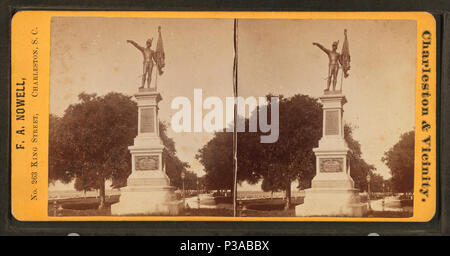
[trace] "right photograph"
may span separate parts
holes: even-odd
[[[238,215],[244,217],[298,217],[321,216],[406,218],[413,216],[415,102],[416,83],[417,25],[414,20],[334,20],[304,19],[300,20],[254,19],[238,19],[235,40],[237,51],[237,89],[238,101],[236,126],[237,136],[237,191]]]

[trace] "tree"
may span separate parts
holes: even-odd
[[[207,144],[202,147],[196,155],[196,157],[204,167],[206,173],[205,180],[206,189],[211,190],[219,190],[224,189],[229,190],[233,188],[233,134],[226,132],[216,132],[213,138]]]
[[[136,134],[137,106],[129,97],[116,93],[110,93],[102,97],[92,94],[81,93],[79,97],[80,103],[74,104],[68,107],[55,130],[55,137],[50,137],[50,143],[54,148],[50,155],[50,162],[55,161],[54,165],[50,163],[50,177],[67,181],[75,179],[76,189],[83,190],[98,189],[100,198],[99,208],[103,208],[105,201],[105,183],[107,179],[117,178],[130,175],[130,157],[127,146],[132,144],[134,135]]]
[[[99,189],[99,208],[103,208],[105,204],[105,180],[112,180],[112,187],[122,187],[126,185],[126,180],[131,173],[131,156],[127,147],[133,144],[133,140],[137,133],[137,104],[128,96],[118,93],[109,93],[101,97],[94,94],[80,93],[79,98],[80,102],[69,106],[61,118],[51,115],[50,120],[49,176],[50,181],[59,180],[67,184],[75,179],[75,189],[84,191],[95,189]],[[165,146],[163,154],[169,176],[176,176],[172,173],[180,172],[187,164],[180,161],[177,157],[173,141],[166,136],[164,124],[160,123],[161,137]]]
[[[82,171],[75,179],[74,188],[78,191],[83,191],[86,196],[86,194],[87,191],[91,191],[92,190],[97,189],[97,185],[95,181],[90,177],[89,172]]]
[[[261,185],[261,189],[265,192],[271,192],[271,198],[273,197],[273,193],[276,192],[280,191],[283,186],[283,181],[276,175],[267,175],[262,181]]]
[[[246,132],[238,135],[238,167],[239,172],[246,172],[252,175],[247,175],[254,180],[258,177],[263,179],[263,183],[272,191],[283,190],[286,194],[286,200],[285,209],[289,209],[291,205],[291,185],[294,180],[310,180],[314,175],[315,168],[313,148],[317,146],[317,143],[321,136],[322,116],[321,106],[316,99],[303,95],[298,94],[288,98],[279,95],[279,137],[277,142],[268,144],[260,143],[259,136],[264,134]],[[270,116],[271,106],[268,100],[268,116]],[[256,115],[258,111],[254,111],[251,115]],[[267,95],[268,98],[273,95]]]
[[[53,114],[50,114],[49,121],[49,183],[53,183],[57,180],[61,181],[62,183],[66,184],[72,181],[74,177],[74,173],[69,171],[67,166],[65,166],[65,162],[66,154],[68,157],[70,152],[63,151],[65,148],[61,146],[64,142],[64,138],[60,132],[62,123],[61,118]]]
[[[370,187],[371,185],[371,192],[384,192],[385,186],[386,181],[384,179],[381,175],[376,173],[372,173],[371,176]]]
[[[199,181],[197,174],[191,171],[186,171],[185,174],[185,189],[188,190],[197,190],[197,181]]]
[[[269,173],[263,180],[261,184],[261,189],[266,192],[275,192],[280,191],[283,186],[283,180],[277,175],[270,175],[274,172],[269,172]]]
[[[170,179],[171,185],[181,189],[182,183],[181,174],[184,170],[187,174],[186,169],[189,168],[189,164],[180,160],[177,156],[176,153],[175,143],[172,138],[169,138],[166,133],[167,129],[167,124],[161,121],[159,127],[160,132],[160,136],[164,146],[163,153],[163,161],[165,165],[165,169],[167,174]]]
[[[272,191],[285,190],[287,195],[286,207],[290,207],[290,189],[292,181],[296,179],[310,179],[314,170],[314,161],[312,149],[320,137],[321,131],[322,112],[318,101],[302,94],[289,98],[280,97],[279,108],[279,123],[280,129],[279,140],[272,144],[264,144],[260,143],[261,132],[252,132],[238,133],[237,155],[238,159],[238,183],[245,180],[253,185],[263,178],[263,188]],[[233,163],[232,159],[233,153],[232,133],[219,132],[200,150],[197,157],[204,166],[206,174],[205,178],[208,189],[232,189],[233,183]],[[270,117],[271,106],[269,100],[268,115]],[[245,119],[246,128],[249,124],[249,119]],[[257,109],[250,115],[258,115]]]
[[[367,176],[368,174],[372,176],[374,175],[375,167],[366,163],[362,156],[361,147],[360,143],[353,138],[353,133],[354,127],[348,124],[344,124],[344,137],[350,150],[349,158],[350,164],[350,174],[355,183],[355,187],[363,191],[367,191],[368,187],[367,180]]]
[[[322,106],[316,99],[305,95],[298,94],[288,98],[279,95],[279,137],[277,142],[269,144],[260,143],[260,136],[265,134],[258,132],[244,132],[237,135],[238,143],[237,147],[238,181],[246,181],[252,185],[262,180],[262,191],[285,191],[286,197],[285,209],[289,209],[291,205],[291,185],[293,181],[298,181],[300,190],[311,187],[311,181],[316,172],[314,148],[318,146],[318,142],[322,135]],[[233,184],[232,147],[232,133],[216,133],[213,139],[206,144],[197,155],[205,167],[207,183],[211,188],[216,189],[224,188],[231,189]],[[361,151],[359,142],[352,137],[352,127],[345,125],[345,138],[351,151],[350,160],[351,175],[358,186],[367,188],[366,176],[376,168],[368,164],[361,158]],[[245,127],[249,127],[249,117],[245,121]],[[271,105],[268,104],[268,117],[270,117]],[[258,115],[258,108],[250,114]]]
[[[414,180],[414,139],[415,135],[414,130],[409,132],[408,132],[401,135],[399,141],[387,151],[383,155],[382,160],[389,168],[392,176],[391,181],[391,185],[394,192],[411,193],[413,192]]]

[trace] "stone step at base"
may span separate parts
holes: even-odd
[[[139,186],[133,187],[134,186],[121,190],[120,200],[118,203],[111,205],[111,214],[114,215],[178,215],[183,207],[183,203],[182,200],[178,200],[174,192],[175,188],[166,186],[158,187],[145,187]]]
[[[296,207],[295,211],[297,216],[340,216],[361,217],[365,215],[367,211],[367,203],[360,203],[359,191],[356,189],[323,188],[312,188],[305,190],[305,194],[304,203]]]

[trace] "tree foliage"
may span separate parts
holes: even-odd
[[[355,187],[363,191],[367,191],[368,187],[367,180],[367,175],[374,175],[375,167],[365,162],[365,161],[362,157],[361,147],[360,143],[353,138],[353,131],[355,128],[347,124],[344,127],[344,137],[350,150],[349,158],[350,162],[350,174],[355,183]]]
[[[177,156],[176,153],[175,143],[172,138],[167,137],[167,124],[161,121],[159,127],[160,132],[160,136],[165,147],[163,151],[163,161],[165,165],[165,170],[170,179],[171,185],[176,187],[181,188],[182,184],[181,174],[183,171],[187,173],[186,169],[189,168],[189,164],[180,160]],[[197,176],[195,173],[191,173],[193,175]]]
[[[403,192],[401,193],[413,192],[414,178],[414,139],[415,135],[414,130],[409,132],[408,132],[401,135],[399,141],[392,147],[384,153],[382,160],[389,168],[392,176],[391,181],[391,185],[394,192]]]
[[[259,138],[262,134],[259,132],[253,134],[249,132],[238,134],[238,162],[239,172],[248,172],[253,179],[257,177],[263,179],[264,189],[274,191],[282,190],[286,192],[286,208],[290,208],[291,183],[296,180],[310,181],[314,174],[315,169],[313,148],[317,146],[317,143],[321,136],[322,116],[322,112],[321,107],[317,100],[308,96],[298,94],[288,98],[279,95],[279,135],[278,140],[274,143],[260,143]],[[271,106],[269,103],[268,108],[268,116],[270,116]],[[256,110],[251,115],[257,115]],[[303,186],[308,184],[301,183]]]
[[[138,108],[136,103],[128,96],[118,93],[109,93],[103,96],[92,94],[80,93],[79,98],[80,102],[69,106],[62,117],[50,115],[49,181],[59,180],[66,184],[75,179],[75,189],[84,191],[98,188],[100,195],[100,208],[104,207],[105,193],[105,180],[112,180],[112,187],[121,187],[126,185],[126,180],[131,173],[131,156],[127,147],[133,144],[133,140],[137,133]],[[166,136],[166,126],[160,122],[161,137],[165,146],[163,156],[169,177],[176,179],[187,164],[180,161],[177,157],[173,140]]]
[[[229,190],[233,188],[233,134],[228,132],[216,132],[214,137],[205,145],[200,149],[196,156],[196,157],[204,167],[206,174],[204,178],[206,189],[211,190]]]
[[[197,181],[200,183],[200,178],[199,180],[195,172],[190,171],[186,171],[185,174],[184,182],[185,184],[185,189],[188,190],[197,190]],[[200,188],[200,184],[199,185]]]
[[[370,188],[371,192],[386,192],[387,190],[387,181],[379,174],[375,173],[371,173],[371,175]]]
[[[305,95],[298,94],[288,98],[279,95],[279,137],[276,143],[265,144],[260,142],[260,136],[265,134],[258,132],[246,132],[237,134],[238,143],[237,147],[238,181],[246,181],[250,184],[254,184],[262,180],[262,191],[286,191],[286,208],[290,207],[291,183],[297,180],[301,189],[309,188],[316,171],[315,156],[312,149],[318,146],[318,142],[322,135],[322,107],[318,100]],[[205,167],[207,184],[210,189],[231,189],[233,184],[232,145],[232,133],[216,133],[213,139],[202,148],[197,156]],[[345,138],[351,151],[350,156],[351,175],[358,187],[367,189],[366,175],[376,169],[361,158],[361,148],[359,142],[352,138],[352,127],[345,125]],[[271,106],[268,104],[268,117],[270,117]],[[258,115],[258,109],[251,113],[251,115]],[[248,117],[245,121],[247,129],[249,125]]]

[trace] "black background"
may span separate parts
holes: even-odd
[[[90,235],[148,235],[207,236],[230,235],[234,236],[253,235],[271,236],[278,235],[366,235],[370,233],[377,233],[383,236],[390,235],[432,235],[449,234],[450,179],[449,174],[449,160],[444,156],[450,156],[449,121],[450,116],[449,89],[450,32],[449,1],[400,1],[396,0],[384,1],[364,1],[360,0],[338,1],[319,1],[315,0],[301,1],[250,0],[244,1],[189,1],[183,0],[139,1],[135,0],[127,1],[87,1],[49,0],[45,1],[2,1],[0,8],[0,46],[0,86],[0,119],[0,235],[59,235],[64,236],[73,231],[83,236]],[[158,10],[175,11],[428,11],[436,17],[437,28],[438,104],[438,191],[436,215],[429,223],[387,223],[311,222],[149,222],[21,222],[14,219],[11,214],[10,193],[10,41],[10,21],[15,12],[22,10],[127,10],[154,11]],[[309,239],[271,237],[274,243],[281,248],[285,245],[301,248],[307,245]],[[167,252],[177,252],[177,243],[187,238],[181,237],[165,238],[171,246]],[[159,244],[159,238],[142,240],[145,246]],[[222,241],[227,238],[215,237],[202,237],[198,241],[217,240]],[[349,240],[340,237],[339,244],[349,246]],[[430,246],[426,240],[419,240],[416,245]],[[267,240],[267,238],[242,238],[239,239]],[[106,243],[114,247],[114,238]],[[376,244],[362,250],[371,251]],[[415,242],[411,241],[405,245],[413,246]],[[324,245],[319,251],[329,249]],[[356,240],[351,241],[352,246]]]

